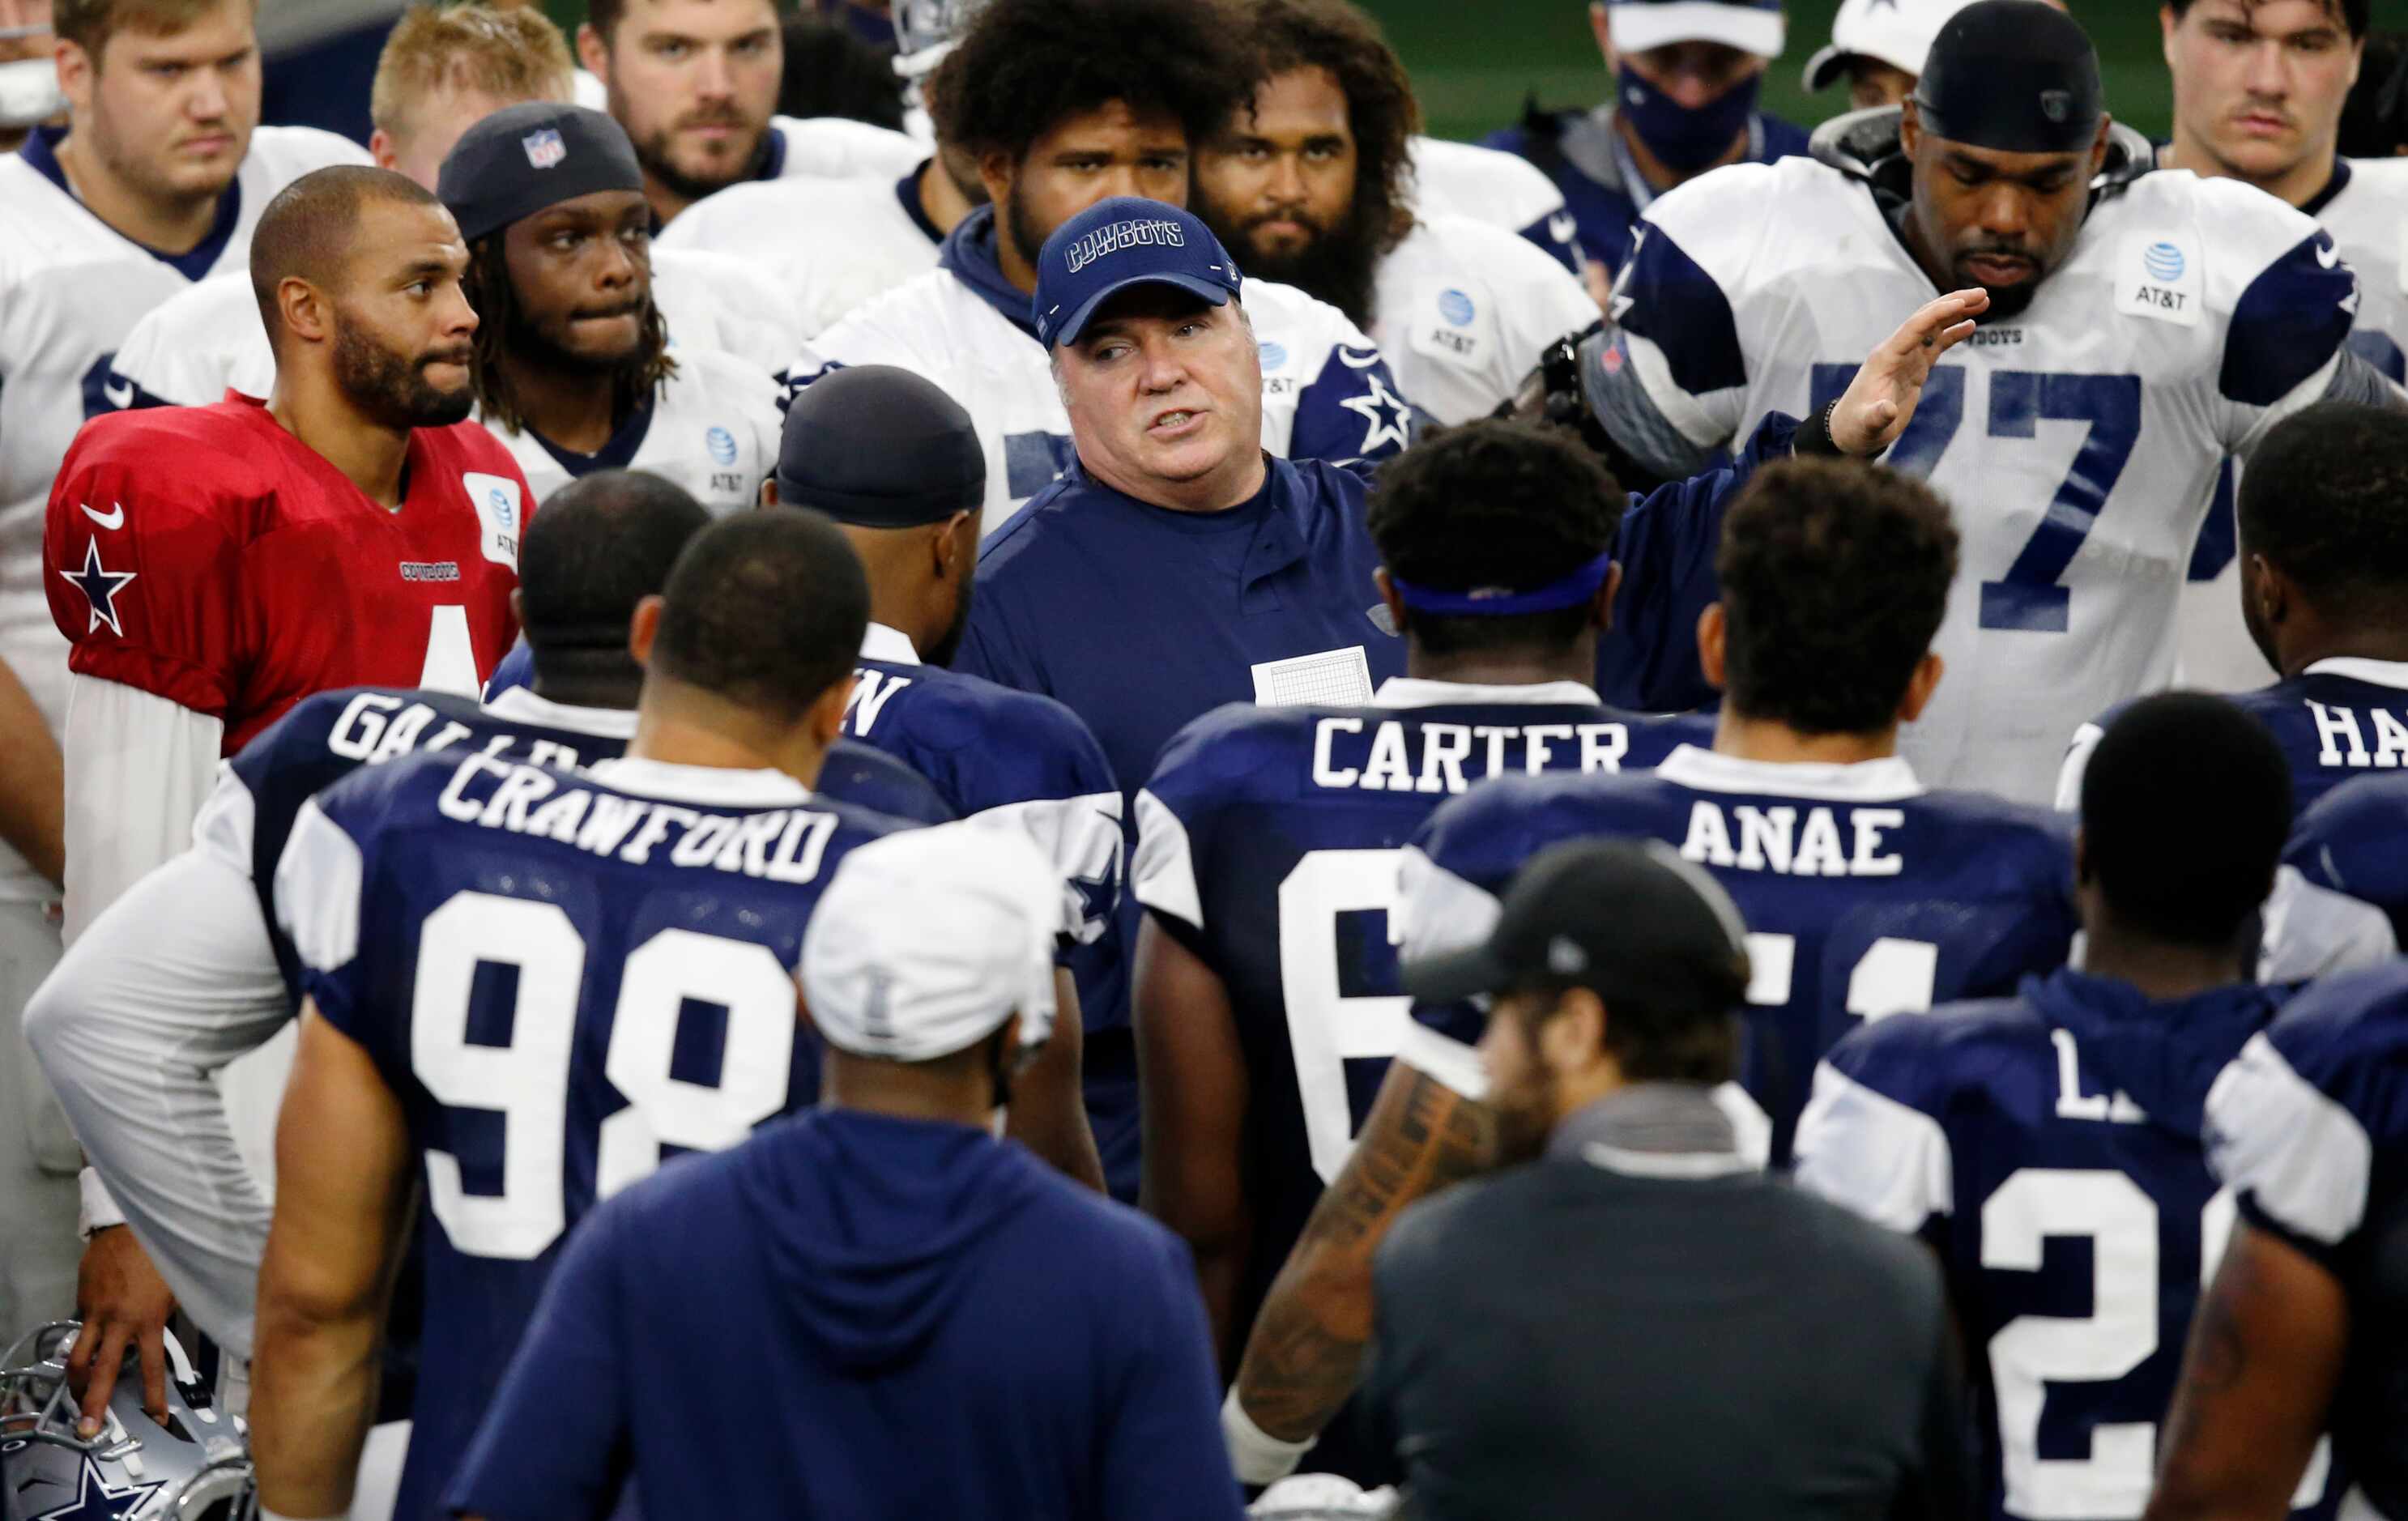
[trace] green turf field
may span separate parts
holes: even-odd
[[[1586,104],[1601,97],[1604,77],[1583,0],[1366,0],[1410,66],[1433,133],[1444,136],[1472,138],[1516,117],[1526,94],[1535,90],[1542,102],[1558,105]],[[2154,137],[2165,135],[2171,98],[2161,57],[2157,7],[2143,0],[2073,0],[2073,8],[2100,48],[2110,105],[2115,114]],[[1805,61],[1828,41],[1836,0],[1789,0],[1789,49],[1767,79],[1766,103],[1775,112],[1808,126],[1845,106],[1842,88],[1810,98],[1799,86]]]

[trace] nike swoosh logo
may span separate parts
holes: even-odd
[[[106,529],[114,530],[122,528],[124,523],[124,510],[121,504],[116,504],[110,513],[104,514],[86,505],[79,504],[83,512],[96,524]]]
[[[116,409],[122,409],[130,408],[136,394],[136,386],[130,380],[122,381],[112,373],[108,379],[104,380],[102,388],[107,400]]]
[[[1550,236],[1555,241],[1568,243],[1572,241],[1577,232],[1577,223],[1574,218],[1568,214],[1559,214],[1550,219],[1549,225]]]
[[[2329,244],[2319,244],[2315,250],[2317,260],[2322,266],[2329,269],[2336,267],[2339,263],[2339,253],[2336,246]]]

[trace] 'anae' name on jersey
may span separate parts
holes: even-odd
[[[1994,320],[1940,365],[1888,463],[1930,481],[1956,503],[1963,562],[1936,645],[1951,674],[1900,745],[1938,782],[2045,802],[2064,738],[2086,718],[2172,678],[2177,599],[2223,454],[2245,454],[2275,421],[2321,398],[2334,382],[2360,296],[2330,237],[2306,217],[2247,185],[2161,170],[2139,175],[2097,199],[2066,262],[2045,278],[2022,314]],[[1653,206],[1611,307],[1621,331],[1603,357],[1606,420],[1625,444],[1667,476],[1682,476],[1772,410],[1809,416],[1842,393],[1858,364],[1934,292],[1874,188],[1813,158],[1717,170],[1670,193]]]
[[[2379,1516],[2408,1521],[2408,963],[2323,980],[2300,993],[2217,1080],[2208,1098],[2206,1132],[2211,1168],[2238,1198],[2240,1215],[2255,1227],[2271,1231],[2331,1271],[2347,1295],[2351,1351],[2329,1411],[2335,1457]]]
[[[798,1028],[794,977],[807,919],[843,854],[904,825],[810,793],[788,776],[619,759],[566,773],[475,753],[420,754],[360,769],[303,807],[278,870],[275,899],[301,962],[304,988],[325,1021],[366,1051],[403,1105],[424,1182],[417,1230],[428,1277],[414,1427],[396,1514],[430,1514],[534,1310],[566,1229],[597,1201],[652,1174],[674,1151],[726,1149],[765,1121],[816,1100],[818,1049]]]
[[[1369,709],[1222,707],[1186,725],[1169,743],[1136,804],[1140,835],[1131,891],[1157,923],[1217,972],[1227,990],[1250,1078],[1246,1148],[1255,1220],[1235,1308],[1240,1338],[1326,1184],[1336,1177],[1409,1022],[1387,918],[1398,895],[1401,846],[1440,803],[1501,776],[1645,768],[1703,728],[1697,718],[1629,715],[1602,706],[1583,683],[1484,686],[1396,678],[1382,684]]]
[[[1478,789],[1435,812],[1405,855],[1405,943],[1411,955],[1442,953],[1484,936],[1512,873],[1547,845],[1576,838],[1656,838],[1709,869],[1731,895],[1748,926],[1750,1018],[1741,1080],[1772,1121],[1771,1159],[1782,1162],[1816,1060],[1859,1022],[1928,1010],[1940,1000],[2006,994],[2024,977],[2063,965],[2075,927],[2069,825],[2053,815],[1980,795],[1925,791],[1902,756],[1843,766],[1760,763],[1683,746],[1645,777],[1511,779]],[[1484,1021],[1469,1006],[1415,1005],[1416,1026],[1398,1054],[1431,1076],[1475,1096],[1485,1088],[1473,1051]]]
[[[2288,990],[2240,983],[2172,1002],[2153,1002],[2129,985],[2065,970],[2028,983],[2016,999],[1953,1005],[1867,1025],[1840,1041],[1824,1059],[1797,1134],[1798,1182],[1882,1225],[1928,1239],[1942,1256],[1972,1367],[1982,1434],[1985,1514],[1997,1521],[2049,1516],[2138,1518],[2146,1505],[2193,1315],[2236,1219],[2234,1198],[2212,1178],[2201,1136],[2202,1107],[2214,1077],[2276,1014]],[[2322,1453],[2297,1499],[2308,1514],[2331,1514]]]

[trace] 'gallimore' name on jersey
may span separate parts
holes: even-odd
[[[1681,854],[1687,860],[1717,868],[1799,876],[1879,877],[1901,875],[1904,857],[1885,852],[1884,832],[1904,826],[1905,811],[1895,808],[1797,807],[1788,805],[1723,804],[1701,797],[1694,799]],[[1848,815],[1844,832],[1838,814]]]
[[[463,760],[437,798],[437,808],[448,819],[546,839],[638,866],[649,861],[656,849],[668,844],[668,862],[680,868],[706,868],[775,882],[798,883],[814,881],[838,820],[834,813],[797,808],[778,809],[737,817],[580,787],[561,788],[574,777],[476,754]],[[472,796],[469,790],[481,775],[501,778],[487,796]]]
[[[394,695],[370,691],[354,696],[327,735],[326,747],[331,753],[365,764],[380,764],[419,751],[438,752],[472,736],[472,731],[455,719],[445,718],[445,727],[421,744],[421,738],[433,721],[442,715],[424,702],[409,702]],[[580,762],[577,750],[551,739],[538,739],[529,743],[526,763],[540,768],[574,768]],[[520,736],[500,732],[490,737],[480,753],[491,757],[520,744]]]
[[[1535,776],[1560,767],[1555,751],[1578,748],[1581,772],[1617,772],[1629,747],[1628,727],[1621,723],[1479,725],[1331,715],[1315,723],[1312,781],[1322,788],[1455,795],[1465,792],[1472,780],[1521,772]],[[1476,750],[1484,759],[1468,780],[1464,768]],[[1369,745],[1361,739],[1369,725]]]

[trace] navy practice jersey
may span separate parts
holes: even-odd
[[[1752,975],[1742,1082],[1773,1122],[1771,1160],[1782,1165],[1816,1061],[1860,1021],[1930,1009],[1936,1001],[2006,994],[2025,976],[2063,965],[2074,929],[2069,822],[1982,795],[1924,791],[1902,756],[1848,766],[1765,764],[1682,746],[1647,777],[1502,780],[1439,810],[1406,854],[1406,948],[1414,956],[1452,950],[1485,936],[1506,884],[1521,864],[1551,843],[1587,837],[1658,838],[1708,868],[1731,895],[1747,924]],[[1418,1006],[1402,1056],[1429,1074],[1477,1098],[1484,1085],[1473,1052],[1484,1018],[1468,1005]]]
[[[2397,937],[2408,933],[2408,774],[2365,776],[2335,787],[2300,815],[2286,849],[2285,863],[2301,872],[2311,883],[2339,892],[2373,906],[2387,915]]]
[[[961,814],[924,775],[870,746],[840,738],[827,751],[815,791],[864,809],[919,824],[951,823]],[[534,669],[531,649],[523,641],[502,659],[482,692],[489,705],[512,691],[532,691]]]
[[[2329,1413],[2335,1459],[2377,1514],[2395,1521],[2408,1521],[2408,962],[2325,980],[2303,991],[2217,1081],[2208,1098],[2206,1130],[2211,1168],[2238,1198],[2242,1218],[2282,1238],[2329,1270],[2348,1296],[2349,1356]]]
[[[2408,764],[2408,663],[2336,656],[2313,663],[2298,676],[2252,691],[2229,695],[2229,699],[2263,721],[2283,749],[2293,782],[2295,811],[2303,813],[2325,794],[2354,778],[2389,771]],[[2056,802],[2060,810],[2078,811],[2081,778],[2100,736],[2128,703],[2110,710],[2076,732],[2060,773]]]
[[[223,765],[216,790],[194,824],[195,841],[249,875],[259,898],[266,935],[296,1009],[300,998],[299,969],[290,938],[279,921],[272,897],[276,870],[298,812],[311,796],[360,768],[423,752],[458,750],[552,768],[571,768],[618,756],[634,732],[634,711],[566,707],[520,689],[488,705],[457,695],[413,689],[359,687],[319,694],[301,701]]]
[[[1830,1050],[1796,1137],[1799,1183],[1894,1229],[1926,1237],[1940,1254],[1970,1356],[1981,1423],[1986,1514],[1995,1518],[2135,1518],[2144,1510],[2193,1313],[2236,1219],[2234,1199],[2211,1175],[2200,1133],[2204,1100],[2217,1074],[2276,1015],[2285,993],[2250,983],[2156,1004],[2129,985],[2063,970],[2028,983],[2018,998],[1956,1005],[1866,1025]],[[2321,1456],[2300,1499],[2321,1514],[2332,1509]]]
[[[908,824],[815,795],[781,772],[712,769],[621,758],[571,773],[476,754],[432,753],[360,770],[304,806],[277,874],[277,901],[302,964],[303,987],[329,1025],[363,1047],[401,1102],[424,1176],[418,1232],[427,1278],[414,1428],[396,1514],[429,1516],[532,1313],[566,1232],[594,1203],[651,1174],[675,1151],[725,1149],[769,1117],[811,1104],[819,1092],[817,1045],[800,1034],[794,981],[808,916],[844,854]]]
[[[1372,709],[1224,707],[1186,726],[1171,742],[1137,804],[1140,838],[1131,890],[1157,924],[1211,966],[1227,990],[1250,1080],[1244,1147],[1253,1220],[1249,1261],[1238,1289],[1236,1322],[1240,1338],[1324,1187],[1340,1169],[1410,1018],[1387,922],[1398,890],[1402,847],[1438,805],[1493,776],[1551,771],[1603,772],[1647,768],[1705,727],[1699,719],[1630,715],[1598,705],[1593,690],[1575,682],[1499,688],[1397,678],[1382,685]]]

